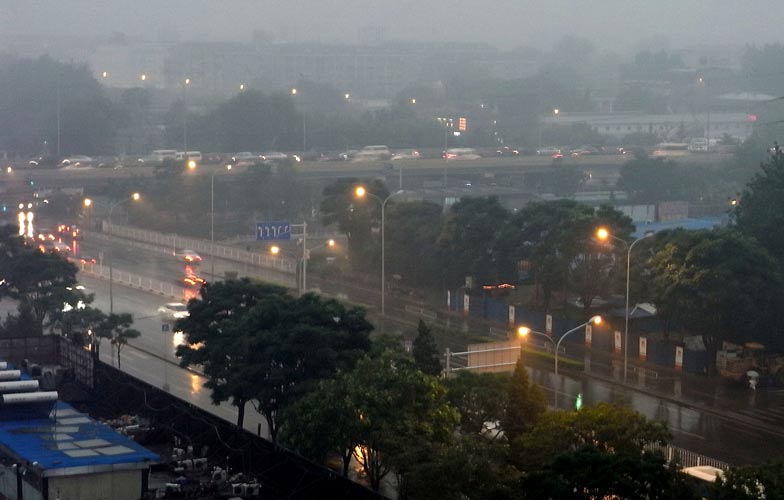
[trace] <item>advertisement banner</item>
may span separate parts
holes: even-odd
[[[639,357],[641,361],[646,361],[647,359],[647,339],[644,337],[640,337],[639,340]]]
[[[548,335],[552,336],[552,327],[553,319],[552,315],[548,314],[546,316],[546,326],[545,333]]]
[[[622,349],[621,345],[622,339],[622,334],[620,331],[616,330],[614,333],[614,353],[618,354],[619,353],[620,353]]]
[[[470,300],[470,296],[466,294],[465,296],[464,294],[463,305],[463,313],[467,315],[469,312]]]
[[[678,345],[675,349],[675,369],[679,371],[682,370],[683,360],[683,351],[684,353],[683,347],[679,346]]]
[[[515,306],[513,305],[509,305],[508,310],[508,321],[509,325],[514,325],[515,321]]]
[[[592,326],[591,324],[587,324],[585,328],[585,346],[587,347],[591,347],[592,341]]]

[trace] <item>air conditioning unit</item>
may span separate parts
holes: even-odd
[[[251,483],[246,485],[245,491],[244,495],[247,496],[251,497],[258,496],[260,495],[261,485],[258,483]]]
[[[231,490],[233,495],[238,495],[242,496],[245,490],[244,486],[246,486],[244,484],[240,483],[236,483],[231,485]]]

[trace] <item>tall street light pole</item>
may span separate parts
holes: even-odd
[[[647,233],[643,236],[635,240],[630,244],[624,240],[613,235],[605,228],[599,228],[596,233],[596,237],[601,241],[607,241],[613,239],[622,243],[626,249],[627,253],[626,280],[625,309],[624,347],[624,371],[623,369],[624,383],[627,379],[628,367],[628,344],[629,332],[628,328],[629,324],[630,279],[630,259],[632,250],[635,244],[651,236],[654,233]]]
[[[601,316],[594,316],[587,321],[568,331],[561,335],[558,341],[555,346],[555,374],[558,375],[559,357],[559,351],[561,343],[567,336],[576,331],[592,323],[596,325],[601,324],[602,320]]]
[[[187,140],[188,139],[187,116],[188,111],[187,98],[187,89],[191,82],[191,78],[185,78],[183,86],[183,152],[185,155],[186,162],[188,159],[187,153],[188,149]]]
[[[211,174],[211,187],[210,224],[210,238],[211,246],[210,244],[211,258],[211,274],[213,280],[214,278],[215,251],[214,249],[214,184],[215,176],[219,171],[218,169]],[[226,167],[227,171],[231,171],[233,165],[229,164]]]
[[[358,198],[362,198],[368,196],[377,200],[381,206],[381,312],[383,318],[385,315],[385,207],[387,202],[393,197],[404,192],[399,190],[389,195],[384,199],[370,192],[363,186],[357,186],[354,191],[355,196]]]
[[[109,211],[108,217],[110,241],[109,252],[109,294],[110,306],[109,308],[110,316],[113,312],[113,253],[111,245],[111,237],[113,232],[112,215],[114,208],[130,201],[137,201],[141,198],[139,193],[133,193],[132,195],[111,205]]]

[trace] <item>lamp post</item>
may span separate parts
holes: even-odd
[[[93,202],[91,198],[85,198],[83,201],[83,206],[87,215],[87,225],[88,231],[92,231],[91,220],[92,206]]]
[[[587,321],[568,331],[561,335],[558,341],[555,346],[555,374],[558,375],[559,357],[559,351],[561,342],[569,335],[574,332],[586,326],[591,323],[596,324],[596,325],[601,324],[602,320],[601,316],[594,316]]]
[[[650,237],[654,233],[647,233],[643,236],[635,240],[630,244],[624,240],[613,235],[605,228],[599,228],[596,233],[596,237],[601,241],[607,241],[611,238],[622,243],[626,249],[627,253],[626,280],[625,307],[624,350],[624,370],[623,368],[624,383],[627,379],[628,365],[628,336],[629,314],[630,278],[630,259],[632,250],[635,244],[644,239]]]
[[[381,206],[381,309],[382,317],[385,316],[385,207],[387,202],[393,197],[404,192],[400,190],[390,194],[384,199],[370,192],[364,187],[360,185],[356,187],[354,191],[355,197],[360,198],[367,196],[369,196],[377,200]]]
[[[307,263],[309,259],[311,251],[316,250],[325,246],[331,248],[335,246],[335,239],[330,239],[322,243],[310,248],[305,248],[305,242],[303,239],[303,259],[302,270],[303,268],[302,277],[302,293],[307,293]]]
[[[211,246],[210,244],[211,258],[211,274],[213,280],[214,278],[214,265],[215,261],[214,240],[214,182],[215,176],[220,170],[215,170],[211,175],[211,185],[210,226],[210,238]],[[229,164],[226,167],[227,171],[231,171],[233,165]]]
[[[187,99],[187,89],[191,82],[191,78],[185,78],[183,86],[183,152],[185,155],[186,162],[188,160],[188,156],[187,151],[188,151],[187,140],[188,129],[187,128],[187,114],[188,110]]]
[[[555,364],[554,366],[556,375],[558,375],[559,358],[558,356],[561,342],[570,334],[586,326],[591,323],[598,325],[602,322],[601,316],[593,316],[592,318],[578,326],[562,334],[557,342],[549,335],[545,333],[533,330],[525,326],[521,326],[517,330],[519,337],[525,337],[532,333],[546,338],[553,346],[554,350]]]
[[[130,201],[138,201],[140,198],[140,194],[137,191],[130,196],[111,205],[109,211],[108,217],[109,227],[109,231],[110,241],[113,232],[112,215],[114,208]],[[109,249],[109,294],[110,306],[109,308],[110,316],[113,312],[113,252],[110,244]]]

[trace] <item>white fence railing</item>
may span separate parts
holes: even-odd
[[[649,451],[656,451],[661,452],[668,462],[677,459],[680,467],[711,466],[725,471],[730,467],[728,463],[703,455],[699,453],[671,445],[647,444],[644,448]]]
[[[182,299],[184,292],[184,288],[169,283],[154,279],[140,276],[121,270],[114,268],[112,271],[112,282],[121,285],[129,286],[176,299]],[[80,272],[87,274],[91,276],[108,280],[109,278],[109,268],[100,264],[84,263],[79,263]]]
[[[247,251],[232,247],[219,244],[213,244],[207,240],[190,238],[173,234],[167,234],[114,224],[110,226],[108,222],[104,222],[102,230],[106,233],[111,232],[112,236],[150,243],[168,249],[172,252],[186,248],[202,254],[270,269],[285,273],[295,274],[297,260],[285,257],[277,257],[256,252]]]

